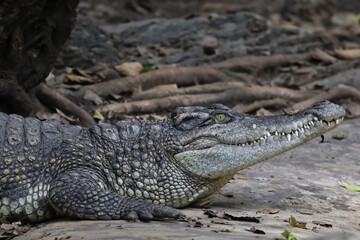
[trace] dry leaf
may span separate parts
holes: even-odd
[[[83,99],[88,100],[93,102],[97,105],[99,105],[103,103],[103,101],[97,94],[90,90],[86,90],[84,94]]]
[[[99,111],[95,110],[93,116],[94,119],[98,119],[99,120],[104,121],[104,117],[103,116]]]
[[[355,185],[351,185],[344,182],[342,182],[343,186],[348,189],[354,191],[360,192],[360,187]]]
[[[240,213],[232,213],[224,212],[224,217],[229,219],[239,221],[254,222],[259,223],[261,218],[260,216],[252,216]]]
[[[66,77],[69,81],[73,83],[84,84],[91,84],[96,82],[96,80],[90,77],[79,76],[77,75],[70,74],[66,75]]]
[[[224,218],[224,214],[225,213],[216,211],[208,209],[206,210],[204,210],[204,214],[210,217],[211,218],[215,217]]]
[[[259,213],[268,214],[275,214],[280,212],[280,210],[278,209],[263,209],[258,211]]]
[[[73,74],[74,73],[78,75],[80,75],[86,77],[91,77],[88,72],[79,68],[77,68],[73,70]]]
[[[116,71],[120,74],[124,76],[138,76],[141,72],[143,69],[143,67],[141,63],[137,62],[126,62],[119,65],[115,66]]]
[[[29,231],[31,227],[29,226],[31,225],[21,225],[21,222],[14,222],[10,224],[1,224],[0,227],[0,238],[3,239],[11,239],[15,236],[21,235]]]
[[[60,110],[60,109],[57,108],[55,109],[57,113],[58,114],[63,118],[70,122],[75,122],[77,121],[76,118],[75,118],[71,116],[66,115],[65,113]]]
[[[305,222],[299,222],[294,218],[296,217],[291,216],[288,221],[289,221],[289,224],[294,227],[305,229],[307,229],[306,224]]]

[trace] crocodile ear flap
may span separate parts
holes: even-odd
[[[176,113],[176,112],[172,114],[173,123],[176,129],[184,131],[190,130],[199,126],[210,119],[211,118],[209,114],[210,113],[200,112],[188,112]]]

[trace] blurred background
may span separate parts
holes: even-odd
[[[358,105],[359,99],[360,27],[360,2],[348,0],[343,1],[327,0],[283,0],[265,1],[261,0],[189,1],[149,0],[125,1],[69,0],[52,2],[45,0],[34,0],[30,4],[7,0],[0,4],[3,15],[0,43],[0,70],[4,85],[0,87],[1,111],[46,119],[55,119],[62,122],[91,126],[100,121],[114,121],[137,118],[144,119],[164,118],[176,107],[188,105],[208,105],[215,102],[223,103],[237,111],[262,115],[295,111],[321,100],[332,100],[347,108],[347,118],[357,117],[360,113]]]

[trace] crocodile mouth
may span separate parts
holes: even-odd
[[[320,135],[334,128],[341,123],[344,119],[344,117],[340,117],[332,119],[326,119],[322,120],[315,116],[310,117],[306,117],[304,121],[298,121],[295,127],[293,123],[291,126],[283,127],[274,127],[272,130],[260,132],[262,133],[260,134],[245,138],[245,137],[239,139],[233,140],[221,139],[215,136],[202,136],[193,140],[185,146],[188,149],[197,150],[201,150],[211,148],[220,145],[246,147],[253,147],[260,146],[271,143],[280,142],[290,142],[298,140],[307,139],[309,135]]]
[[[290,142],[293,140],[305,138],[309,135],[315,133],[319,135],[322,132],[326,132],[334,128],[341,123],[344,119],[344,117],[340,117],[329,121],[325,120],[320,120],[316,117],[313,117],[312,119],[306,122],[299,126],[295,129],[286,130],[282,131],[266,131],[262,136],[258,137],[254,140],[236,143],[223,143],[219,142],[219,144],[234,145],[243,147],[260,145],[267,142],[267,141],[286,140]]]

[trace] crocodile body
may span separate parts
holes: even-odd
[[[327,102],[320,102],[309,108],[292,115],[261,117],[237,113],[220,104],[216,104],[209,107],[186,107],[175,109],[171,119],[153,121],[119,122],[113,125],[107,124],[99,124],[92,128],[62,125],[49,121],[42,121],[32,118],[25,118],[15,115],[0,114],[0,218],[2,222],[22,221],[27,222],[39,222],[59,216],[64,215],[80,219],[134,219],[149,220],[155,218],[176,218],[182,214],[176,208],[183,207],[216,191],[228,182],[237,171],[293,148],[334,128],[343,118],[345,112],[340,106]]]

